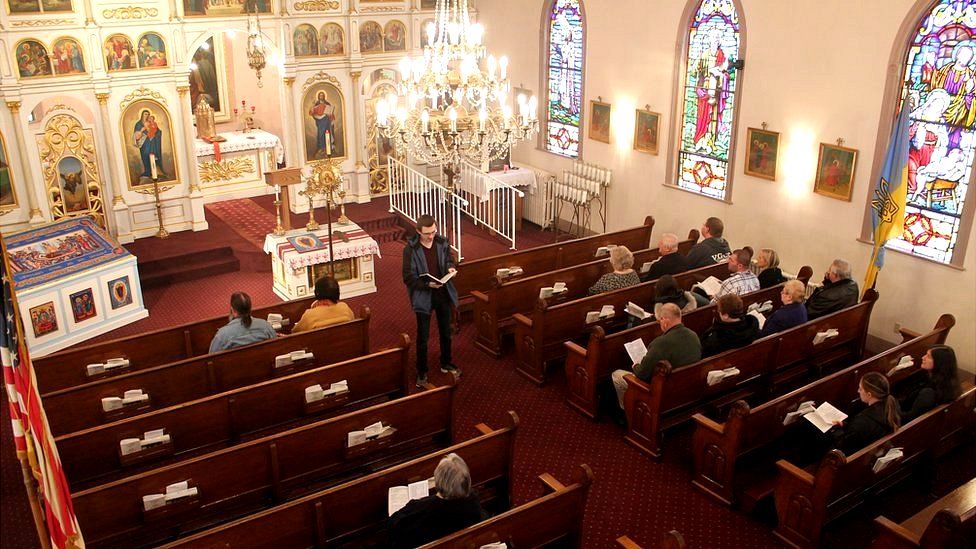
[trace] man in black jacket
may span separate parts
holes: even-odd
[[[679,241],[677,235],[670,233],[664,233],[660,241],[658,249],[660,254],[659,259],[654,262],[647,273],[642,275],[642,280],[655,280],[666,274],[673,275],[683,272],[687,269],[685,257],[678,250],[678,245]]]
[[[842,259],[835,259],[825,274],[822,287],[815,290],[806,304],[809,320],[824,316],[854,305],[858,302],[859,290],[857,283],[851,279],[851,270],[850,263]]]
[[[724,230],[724,224],[719,218],[709,217],[701,228],[702,241],[693,246],[686,257],[686,266],[689,270],[708,266],[726,261],[731,254],[731,250],[726,240],[722,237]]]

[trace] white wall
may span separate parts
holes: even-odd
[[[587,31],[584,105],[599,96],[613,104],[611,145],[584,139],[583,158],[613,168],[615,181],[609,192],[609,231],[635,225],[648,213],[656,217],[655,235],[671,231],[682,235],[712,214],[725,220],[726,236],[733,246],[771,247],[779,251],[787,270],[810,264],[819,277],[835,256],[851,260],[859,283],[873,249],[855,239],[860,235],[867,196],[873,189],[870,174],[875,155],[886,153],[875,149],[887,68],[896,34],[916,0],[793,0],[787,1],[741,0],[746,31],[745,67],[739,87],[741,98],[731,205],[662,186],[667,174],[667,139],[674,139],[672,101],[678,28],[684,26],[685,0],[586,0]],[[931,327],[941,313],[952,313],[958,322],[949,339],[965,369],[976,369],[976,323],[974,319],[976,283],[976,238],[969,238],[964,271],[891,252],[876,284],[881,296],[872,316],[871,335],[895,342],[894,323],[920,331]],[[510,56],[513,86],[521,84],[539,95],[543,0],[489,0],[479,5],[491,52]],[[843,202],[812,193],[819,142],[834,142],[838,137],[860,151],[852,202]],[[759,127],[763,121],[782,136],[777,182],[743,175],[746,127]],[[660,157],[632,151],[634,109],[646,105],[662,114]],[[514,158],[558,173],[571,162],[523,143]]]

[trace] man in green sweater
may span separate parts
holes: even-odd
[[[612,381],[617,395],[619,407],[623,410],[624,404],[624,395],[628,386],[623,376],[634,372],[638,378],[644,381],[649,380],[653,374],[654,367],[659,361],[666,360],[675,368],[696,362],[701,359],[701,345],[697,334],[682,324],[681,313],[680,309],[674,303],[668,303],[663,306],[657,319],[662,331],[661,335],[652,341],[645,356],[640,363],[633,366],[633,371],[626,369],[615,370],[612,374]]]

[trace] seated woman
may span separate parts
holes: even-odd
[[[251,298],[245,292],[236,292],[231,297],[230,303],[231,307],[229,323],[218,330],[211,343],[209,352],[212,353],[275,338],[277,335],[270,323],[263,319],[251,317]]]
[[[901,404],[902,416],[906,423],[918,417],[939,405],[953,401],[961,394],[961,388],[958,376],[956,356],[952,348],[945,345],[933,345],[924,355],[921,362],[921,369],[927,372],[924,381],[910,391]]]
[[[441,460],[434,472],[436,494],[420,499],[412,500],[388,519],[388,532],[391,547],[404,548],[414,548],[456,532],[484,520],[487,516],[482,510],[478,496],[472,492],[470,473],[466,463],[457,454],[451,453]]]
[[[790,280],[784,285],[781,295],[783,306],[773,312],[765,322],[759,337],[763,337],[780,332],[807,322],[808,318],[806,309],[803,304],[805,293],[805,285],[797,280]]]
[[[745,346],[750,344],[758,337],[759,331],[758,320],[753,316],[746,314],[746,309],[740,297],[735,294],[726,294],[718,299],[717,308],[719,316],[701,337],[702,349],[702,358],[712,356],[728,350]]]
[[[316,300],[303,314],[300,320],[293,329],[292,333],[306,331],[353,320],[355,315],[348,305],[340,301],[340,286],[336,280],[328,276],[323,276],[316,281],[314,291]]]
[[[762,248],[757,258],[756,263],[760,270],[758,277],[761,289],[765,289],[787,281],[779,266],[779,257],[776,251],[768,248]]]
[[[900,411],[897,400],[891,395],[889,382],[883,374],[876,372],[869,372],[862,377],[859,383],[858,392],[860,399],[867,407],[848,420],[846,425],[835,423],[836,427],[828,431],[833,440],[835,448],[839,448],[846,456],[850,456],[875,441],[896,431],[901,424]]]
[[[640,283],[639,275],[633,270],[634,256],[626,246],[617,246],[610,250],[609,261],[614,271],[604,274],[588,291],[589,295],[593,295],[636,285]]]
[[[655,317],[659,317],[662,308],[664,304],[671,303],[675,304],[680,310],[683,315],[697,308],[697,302],[691,292],[683,290],[671,275],[664,275],[657,279],[655,286],[654,313]]]

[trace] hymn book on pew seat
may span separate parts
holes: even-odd
[[[729,378],[734,377],[740,374],[740,370],[734,367],[730,367],[722,370],[714,370],[707,373],[706,380],[707,385],[711,386],[721,382]]]
[[[628,314],[640,320],[645,320],[649,318],[653,317],[653,314],[646,311],[641,307],[637,305],[632,302],[628,302],[624,310]]]
[[[885,469],[890,464],[904,457],[903,448],[890,448],[886,453],[877,459],[872,467],[872,472],[878,473]]]
[[[914,366],[914,362],[913,358],[909,355],[905,355],[900,359],[898,363],[887,372],[886,375],[888,377],[892,376],[896,372]]]
[[[819,345],[825,341],[839,336],[839,330],[831,328],[825,331],[819,332],[816,334],[813,340],[813,345]]]
[[[389,488],[388,497],[388,516],[391,516],[404,507],[412,500],[421,499],[430,495],[430,491],[434,488],[434,478],[418,481],[405,486],[394,486]]]
[[[652,261],[647,262],[643,263],[640,269],[640,274],[645,274],[649,272],[653,264],[657,263],[661,259],[659,258]]]
[[[611,250],[618,246],[614,244],[607,244],[609,245],[599,247],[595,252],[594,257],[597,258],[608,256]]]

